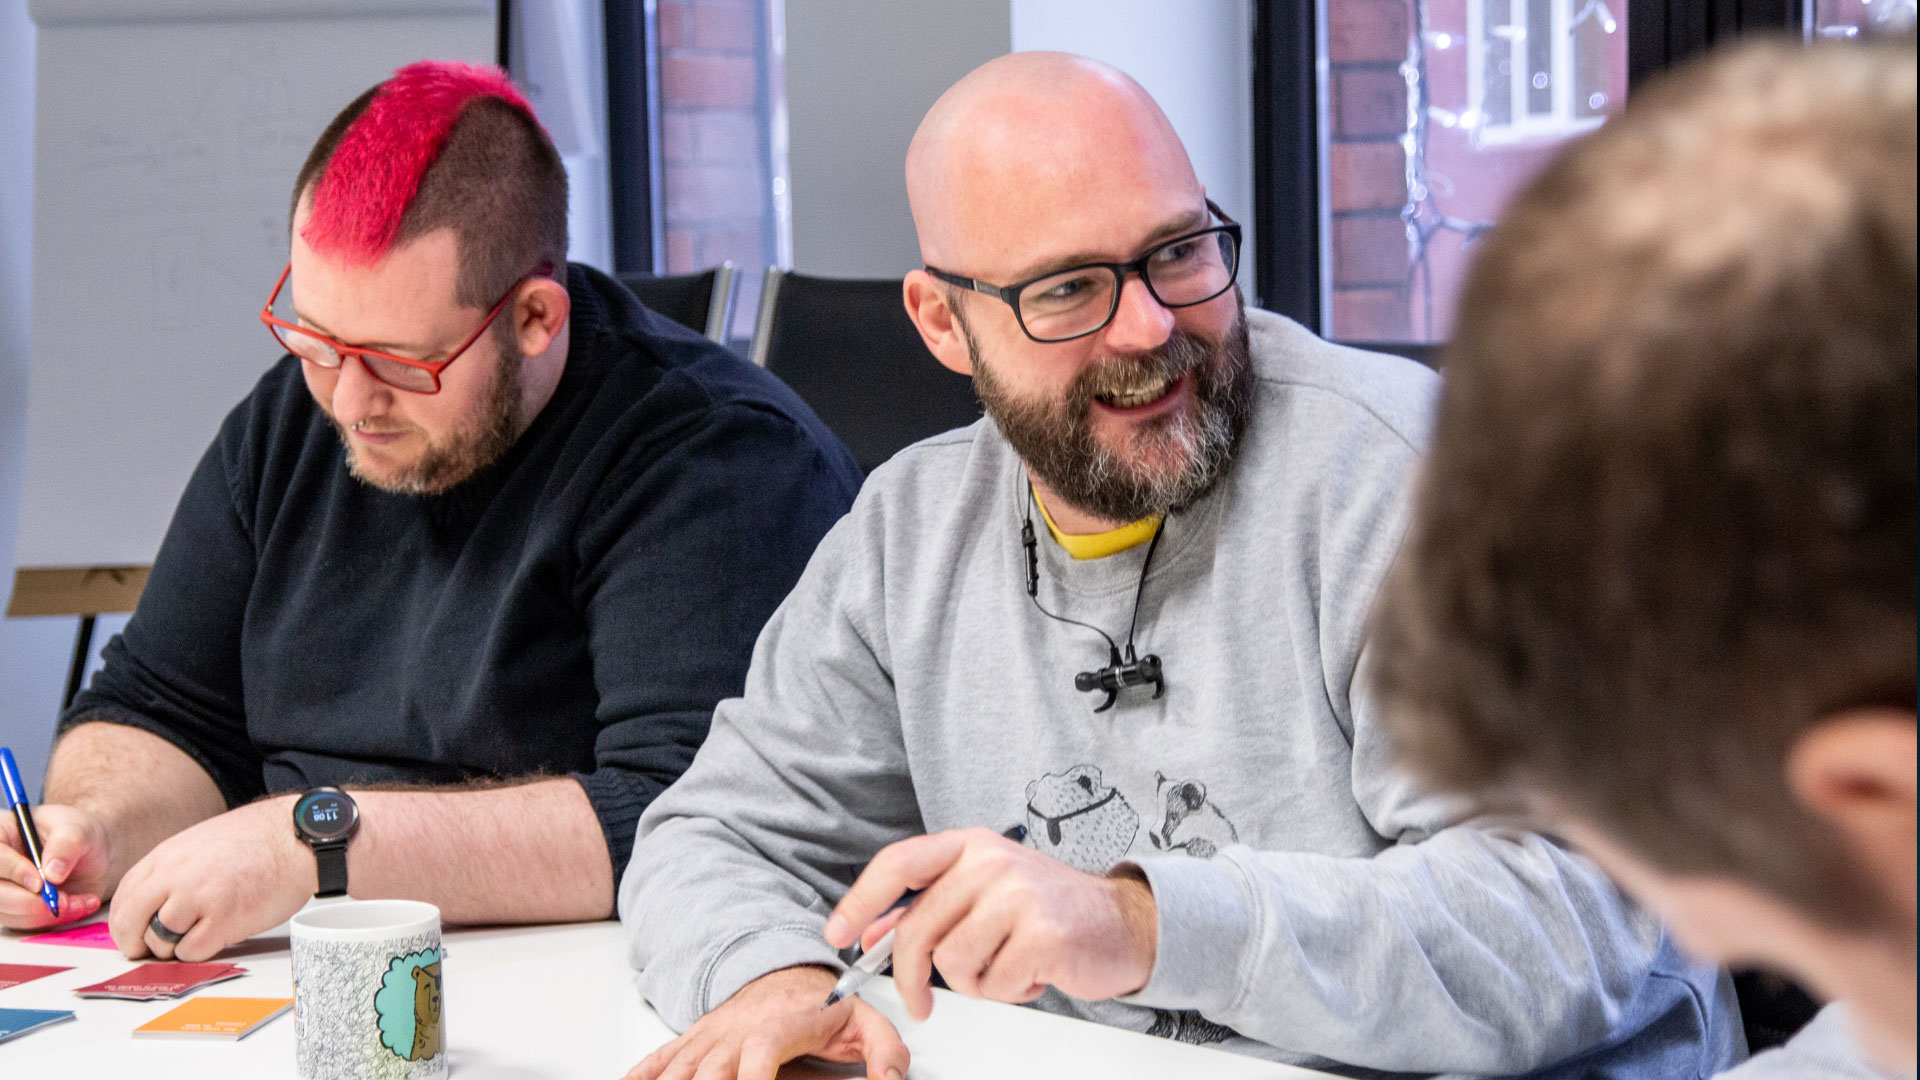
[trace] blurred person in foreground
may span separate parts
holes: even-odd
[[[1785,971],[1836,1002],[1792,1042],[1734,1071],[1743,1080],[1913,1074],[1915,1062],[1916,788],[1916,68],[1912,41],[1806,48],[1786,43],[1745,47],[1670,76],[1556,161],[1509,208],[1476,260],[1445,362],[1446,386],[1408,540],[1376,611],[1377,678],[1404,760],[1447,789],[1474,794],[1567,836],[1664,917],[1699,956]]]

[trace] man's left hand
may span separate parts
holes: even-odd
[[[1156,909],[1150,888],[1138,873],[1102,877],[1081,872],[987,829],[945,831],[890,844],[873,859],[829,918],[824,936],[839,949],[859,939],[870,948],[889,927],[894,927],[893,963],[895,984],[910,1014],[923,1021],[931,1012],[930,970],[936,966],[950,988],[964,995],[1014,1003],[1034,1000],[1050,985],[1076,998],[1099,1000],[1139,991],[1151,975],[1157,939]],[[889,908],[910,888],[924,889],[907,909],[889,914]]]
[[[160,843],[126,873],[111,902],[109,920],[113,941],[127,957],[198,961],[210,958],[229,946],[282,923],[298,911],[317,889],[315,859],[294,834],[291,815],[293,796],[259,801],[218,815],[182,831]],[[148,925],[157,912],[161,925],[184,936],[175,945],[164,941]]]

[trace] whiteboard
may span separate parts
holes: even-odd
[[[499,33],[494,0],[34,0],[29,8],[38,26],[35,120],[33,278],[27,444],[16,561],[20,568],[151,564],[188,477],[226,415],[281,353],[256,317],[288,255],[288,211],[294,177],[327,122],[357,95],[408,62],[424,58],[494,63]]]

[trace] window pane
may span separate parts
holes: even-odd
[[[1809,0],[1805,8],[1806,30],[1808,38],[1852,38],[1871,33],[1905,33],[1914,30],[1916,19],[1916,0]]]
[[[1475,237],[1493,221],[1506,201],[1566,141],[1594,128],[1624,100],[1626,85],[1626,0],[1326,0],[1326,190],[1329,235],[1323,237],[1327,310],[1322,315],[1329,336],[1351,342],[1444,342]]]
[[[738,267],[733,333],[738,339],[751,335],[764,268],[779,262],[786,221],[776,194],[782,190],[785,173],[784,152],[773,125],[784,109],[784,77],[780,68],[781,0],[661,0],[655,8],[659,35],[663,218],[665,233],[662,249],[665,273],[695,273],[731,259]]]
[[[613,264],[610,224],[612,200],[606,146],[608,129],[604,45],[605,17],[601,0],[557,0],[544,4],[514,4],[507,8],[509,20],[508,71],[525,90],[531,105],[552,139],[568,178],[568,260],[608,270]]]

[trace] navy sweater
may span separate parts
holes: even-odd
[[[86,720],[130,724],[164,737],[206,768],[230,805],[319,784],[449,784],[534,775],[572,775],[599,815],[616,879],[627,863],[640,811],[690,763],[720,699],[740,693],[756,635],[799,576],[818,541],[849,506],[862,478],[849,453],[778,379],[645,308],[606,275],[572,266],[570,355],[554,396],[507,455],[449,492],[427,497],[386,494],[349,476],[340,439],[305,387],[297,359],[285,356],[227,418],[184,492],[135,615],[105,650],[105,667],[62,719],[61,731]]]

